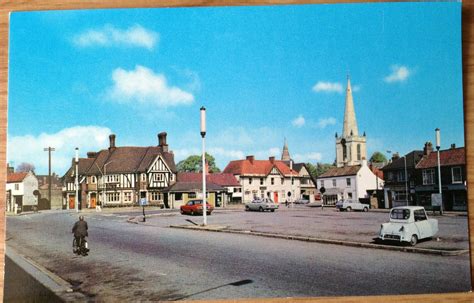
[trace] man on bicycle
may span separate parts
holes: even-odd
[[[74,225],[72,229],[72,233],[74,234],[75,239],[78,250],[78,252],[84,254],[82,255],[87,255],[87,251],[88,251],[85,246],[85,241],[86,243],[85,237],[89,236],[88,235],[88,226],[86,220],[85,222],[83,215],[79,216],[79,221],[77,221]]]

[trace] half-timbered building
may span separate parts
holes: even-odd
[[[137,205],[141,199],[145,199],[149,205],[155,205],[169,207],[168,200],[168,195],[164,193],[164,189],[176,183],[176,168],[173,154],[168,148],[166,141],[167,133],[163,132],[158,135],[158,146],[139,147],[131,146],[119,147],[115,146],[115,135],[109,135],[110,145],[108,149],[87,153],[87,158],[80,158],[78,162],[78,173],[81,193],[79,199],[81,207],[94,208],[98,205],[107,206],[114,206]],[[70,199],[74,195],[75,165],[73,160],[73,164],[65,176],[65,199]],[[67,204],[69,209],[74,205]]]

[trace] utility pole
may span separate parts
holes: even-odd
[[[49,148],[44,148],[44,151],[48,151],[48,160],[49,158],[48,167],[48,197],[50,205],[51,205],[52,201],[51,200],[51,189],[52,183],[51,166],[51,152],[56,150],[52,147],[47,147]]]

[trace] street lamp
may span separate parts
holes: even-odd
[[[206,124],[206,110],[204,106],[203,105],[200,109],[200,132],[202,139],[202,178],[203,190],[202,188],[203,197],[202,202],[203,200],[203,225],[206,226],[207,224],[207,212],[206,191],[206,176],[205,155],[205,146]]]
[[[294,206],[293,202],[295,198],[294,196],[293,187],[293,162],[290,158],[290,166],[291,182],[291,193],[292,195],[290,196],[291,202],[291,207],[294,208]]]
[[[404,160],[404,170],[405,178],[404,176],[405,182],[405,196],[406,204],[408,207],[408,186],[407,179],[408,181],[407,168],[406,159],[406,155],[402,157]],[[392,152],[393,151],[387,150],[387,153],[391,154]],[[399,154],[398,152],[394,152],[394,154]]]
[[[79,154],[79,150],[77,146],[75,149],[76,152],[75,157],[75,196],[76,198],[75,209],[77,213],[79,210],[79,187],[78,172]]]
[[[440,214],[443,215],[443,210],[442,191],[441,175],[440,164],[440,129],[438,128],[435,129],[436,137],[436,145],[437,153],[438,173],[439,189],[440,209]]]
[[[115,161],[113,160],[110,161],[104,164],[104,171],[103,173],[97,163],[95,163],[99,171],[102,175],[102,200],[103,206],[105,206],[106,192],[106,184],[105,180],[106,170],[107,165]]]

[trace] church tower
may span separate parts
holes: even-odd
[[[342,134],[339,138],[336,132],[336,163],[337,167],[361,165],[363,160],[367,160],[366,149],[366,136],[364,131],[363,136],[359,136],[351,87],[349,75],[347,78],[347,85],[345,103],[345,107],[344,120]]]
[[[281,158],[282,161],[289,161],[291,160],[290,155],[288,149],[288,147],[287,142],[285,137],[284,144],[284,145]]]

